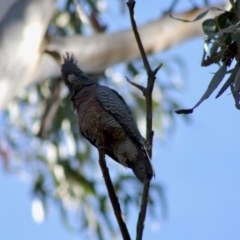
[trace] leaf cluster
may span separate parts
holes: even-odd
[[[239,23],[240,17],[240,1],[238,0],[234,1],[230,0],[231,5],[231,9],[228,11],[223,10],[214,8],[208,10],[198,16],[196,20],[200,19],[206,15],[209,10],[222,12],[214,18],[208,19],[202,22],[202,26],[204,34],[206,35],[204,43],[204,49],[201,66],[206,67],[212,64],[216,64],[220,67],[215,73],[212,78],[206,90],[198,102],[190,109],[178,110],[177,113],[184,114],[192,113],[195,108],[199,106],[202,102],[210,97],[210,96],[222,82],[225,79],[224,83],[218,92],[216,98],[220,97],[227,89],[230,89],[235,102],[235,107],[240,110],[240,72],[239,68],[240,52],[240,27]],[[225,77],[228,75],[227,79]],[[234,63],[234,66],[231,65]]]

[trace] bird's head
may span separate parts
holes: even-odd
[[[66,53],[66,57],[63,57],[64,62],[63,63],[61,69],[62,77],[65,83],[68,87],[70,91],[71,95],[73,95],[87,85],[92,84],[90,83],[95,83],[94,80],[93,80],[86,76],[82,70],[77,66],[77,62],[74,58],[73,55],[68,54],[70,53]]]

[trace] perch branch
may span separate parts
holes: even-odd
[[[142,238],[143,231],[145,218],[146,216],[147,207],[148,203],[148,195],[150,184],[150,180],[147,180],[144,185],[143,193],[141,201],[141,211],[139,212],[137,228],[137,240],[141,240]]]
[[[147,58],[147,55],[144,49],[140,36],[138,32],[136,23],[134,17],[134,11],[135,1],[133,0],[128,0],[127,4],[129,11],[132,27],[135,38],[140,52],[145,69],[147,73],[148,78],[147,87],[143,89],[145,94],[144,94],[146,101],[146,136],[147,140],[151,147],[148,149],[148,153],[151,159],[152,153],[153,135],[154,133],[152,129],[152,93],[156,77],[156,75],[158,71],[162,66],[162,64],[159,64],[155,70],[153,71],[150,66],[149,62]],[[143,235],[144,223],[146,215],[148,203],[148,194],[150,186],[150,180],[148,180],[144,183],[144,187],[141,202],[141,208],[139,214],[137,225],[137,234],[136,238],[137,240],[141,240]],[[133,86],[134,85],[141,90],[141,88],[130,82]]]
[[[104,179],[107,189],[110,200],[116,217],[118,224],[120,228],[121,233],[124,240],[131,240],[127,227],[123,218],[119,202],[115,192],[107,166],[105,160],[105,153],[104,142],[105,144],[103,133],[101,133],[100,136],[101,139],[100,140],[103,144],[103,146],[98,148],[99,156],[99,162]]]

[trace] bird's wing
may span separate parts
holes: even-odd
[[[144,140],[139,131],[137,127],[137,125],[131,111],[123,98],[114,90],[105,86],[99,85],[97,88],[97,99],[103,108],[113,116],[119,123],[127,133],[133,141],[137,143],[141,148],[145,148],[144,145]]]

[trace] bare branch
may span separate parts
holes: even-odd
[[[136,240],[141,240],[142,238],[143,231],[144,227],[144,223],[146,215],[148,202],[148,195],[150,186],[150,182],[151,181],[147,180],[144,185],[143,193],[141,203],[141,208],[139,214],[137,225],[137,235]]]
[[[148,80],[147,87],[145,90],[146,108],[146,126],[147,124],[146,130],[147,128],[146,136],[147,140],[151,147],[148,149],[148,153],[151,159],[152,153],[153,134],[152,125],[152,93],[156,77],[155,76],[159,69],[161,68],[162,64],[159,64],[157,68],[153,71],[150,66],[149,61],[148,61],[146,52],[144,49],[140,36],[138,32],[136,23],[134,17],[134,11],[135,1],[133,0],[128,0],[127,4],[129,11],[132,27],[137,44],[148,76]],[[144,183],[143,196],[142,194],[141,207],[137,223],[137,235],[136,239],[138,240],[142,240],[142,237],[144,228],[144,224],[147,210],[148,202],[148,194],[150,186],[150,181],[148,180]]]
[[[132,27],[136,41],[138,45],[139,50],[141,54],[142,59],[147,73],[150,73],[151,69],[144,49],[143,46],[140,36],[138,32],[136,23],[134,17],[134,10],[135,2],[134,0],[130,0],[126,3],[127,5],[129,10],[130,16]]]
[[[142,90],[142,92],[145,97],[146,92],[146,88],[140,85],[133,82],[127,77],[125,77],[128,82],[132,85],[139,89],[141,92]]]
[[[110,200],[119,226],[121,231],[122,236],[124,240],[131,240],[128,230],[123,217],[118,199],[115,193],[115,192],[107,166],[105,160],[105,148],[103,143],[103,146],[98,148],[99,156],[99,162],[104,179],[107,189]],[[101,132],[100,137],[101,138],[100,142],[104,143],[104,137],[102,133]]]
[[[157,73],[163,65],[164,64],[160,63],[153,72],[154,72],[155,76]]]

